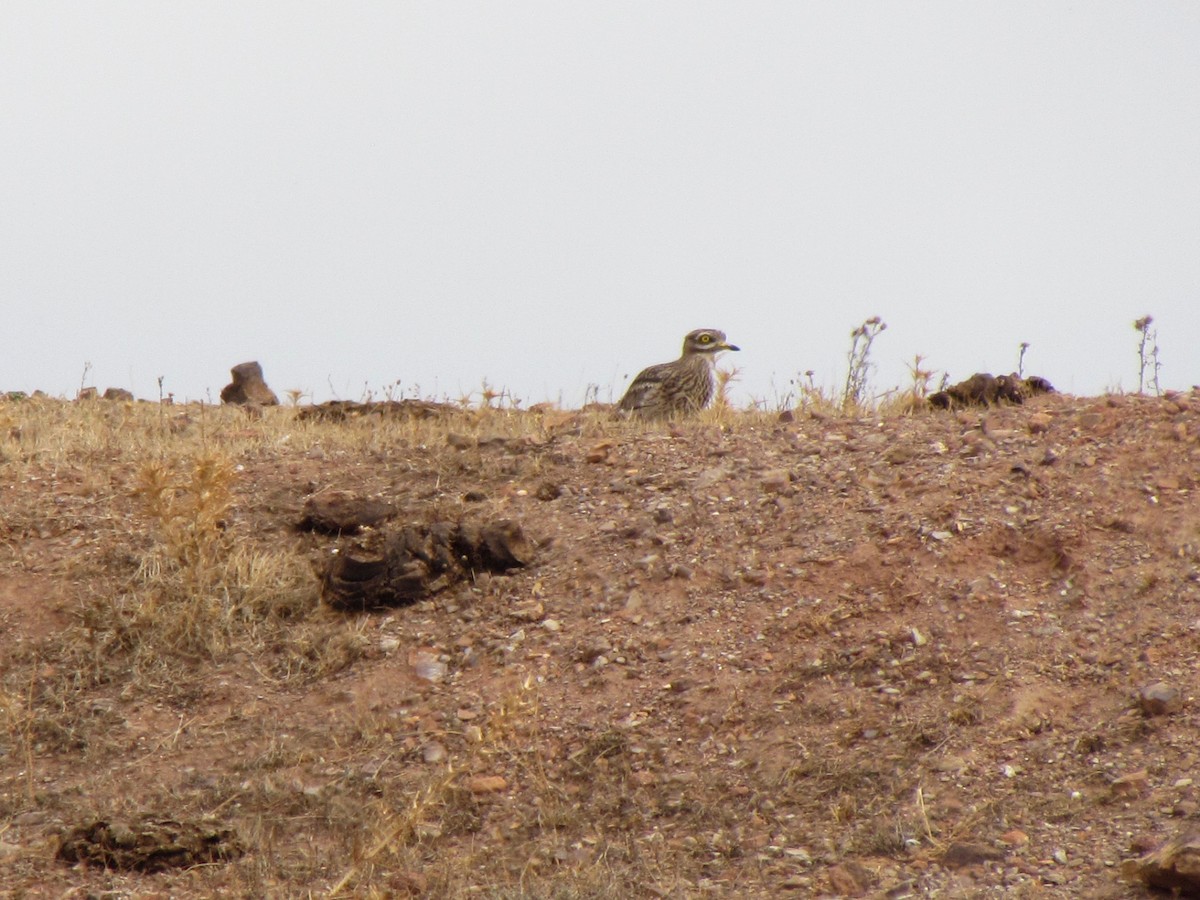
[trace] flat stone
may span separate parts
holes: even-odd
[[[950,868],[956,868],[979,865],[1003,859],[1004,854],[1000,851],[983,844],[966,842],[955,842],[948,846],[942,856],[942,864]]]
[[[1149,792],[1149,785],[1148,770],[1142,769],[1119,777],[1112,782],[1111,789],[1114,797],[1120,799],[1131,799],[1139,797]]]
[[[471,777],[466,780],[465,785],[472,794],[486,794],[502,792],[508,788],[507,780],[501,776],[480,775]]]
[[[1168,715],[1178,711],[1181,707],[1181,698],[1178,689],[1163,682],[1158,682],[1143,687],[1139,692],[1139,704],[1142,711],[1147,717],[1152,717]]]

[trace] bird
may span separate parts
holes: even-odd
[[[722,350],[739,351],[739,347],[728,343],[724,332],[716,329],[696,329],[685,336],[681,355],[679,359],[645,368],[633,379],[617,407],[619,414],[647,418],[661,418],[698,411],[709,404],[714,394],[714,372],[716,357]]]

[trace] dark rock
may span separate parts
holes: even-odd
[[[395,507],[383,499],[360,497],[345,491],[330,491],[309,497],[305,502],[302,518],[298,524],[299,529],[334,534],[356,534],[364,527],[373,527],[393,517],[396,513]]]
[[[235,831],[211,820],[184,822],[147,814],[131,821],[121,822],[100,820],[73,828],[63,837],[56,856],[62,862],[90,864],[110,869],[157,872],[172,868],[197,866],[232,860],[243,854],[244,848]]]
[[[110,387],[103,393],[103,399],[111,401],[120,401],[131,402],[135,399],[133,393],[127,390],[119,388]]]
[[[278,398],[265,382],[262,369],[258,362],[247,362],[234,366],[231,370],[232,382],[221,390],[220,397],[223,403],[234,405],[247,405],[270,406],[278,405]]]

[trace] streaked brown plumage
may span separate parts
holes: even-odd
[[[738,347],[728,343],[724,332],[714,329],[699,329],[689,333],[684,339],[682,355],[677,360],[648,367],[640,372],[633,380],[618,405],[619,413],[647,418],[661,418],[693,412],[705,407],[711,402],[714,392],[714,371],[716,356],[723,350],[738,351]]]

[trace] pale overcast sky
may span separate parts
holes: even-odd
[[[1137,387],[1135,318],[1150,311],[1159,329],[1163,387],[1189,388],[1200,372],[1200,2],[696,2],[63,2],[9,0],[0,12],[0,388],[74,396],[87,362],[89,383],[156,398],[158,375],[178,398],[215,398],[234,363],[257,358],[275,391],[354,399],[398,381],[403,394],[455,398],[487,381],[524,400],[580,405],[590,383],[614,400],[640,367],[677,356],[683,334],[696,327],[721,327],[741,349],[736,401],[777,403],[798,373],[813,369],[818,384],[840,386],[852,327],[874,314],[889,324],[875,348],[877,390],[901,383],[913,354],[957,380],[978,371],[1012,371],[1027,340],[1026,369],[1077,395]]]

